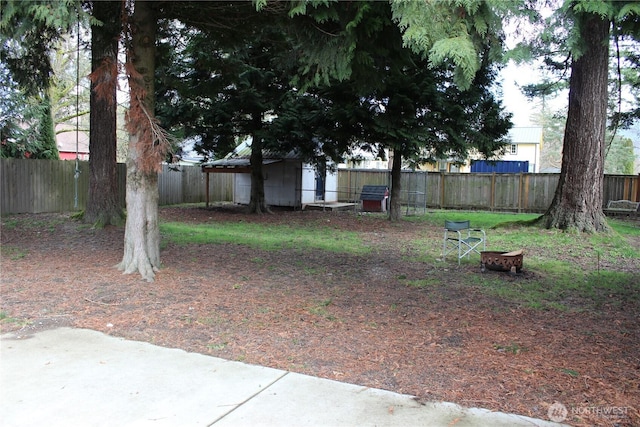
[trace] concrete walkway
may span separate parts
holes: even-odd
[[[246,426],[431,426],[559,426],[555,423],[475,408],[465,408],[449,403],[419,404],[410,396],[232,361],[116,338],[96,331],[65,328],[59,328],[22,336],[19,332],[0,336],[0,425],[8,427],[31,426]]]

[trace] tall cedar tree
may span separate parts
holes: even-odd
[[[608,73],[609,21],[597,15],[591,14],[585,16],[581,26],[580,34],[587,47],[583,55],[572,63],[571,70],[567,123],[565,127],[561,173],[553,201],[541,220],[545,227],[562,229],[575,228],[580,231],[606,231],[608,227],[602,208],[604,174],[605,140],[608,88]]]
[[[126,118],[129,137],[129,146],[127,162],[126,200],[127,214],[124,241],[124,252],[122,261],[117,266],[126,274],[137,272],[147,281],[154,281],[155,273],[160,267],[160,236],[158,220],[158,173],[168,148],[166,139],[154,117],[154,92],[155,50],[157,19],[157,11],[153,2],[143,1],[135,1],[132,5],[134,9],[128,25],[127,70],[130,93],[130,108]]]
[[[640,6],[635,2],[609,2],[567,1],[558,13],[569,18],[565,23],[573,37],[568,37],[575,42],[567,47],[571,49],[572,55],[567,120],[565,128],[561,171],[554,198],[548,210],[537,222],[545,227],[588,232],[601,232],[610,230],[603,212],[603,191],[606,142],[605,135],[607,117],[609,54],[609,47],[612,27],[618,40],[626,39],[632,43],[640,42]]]
[[[118,225],[124,223],[124,215],[118,191],[116,153],[116,118],[117,102],[116,98],[118,71],[117,56],[122,23],[121,18],[122,1],[92,1],[92,16],[99,21],[91,26],[91,59],[90,130],[89,189],[86,209],[83,218],[85,222],[101,226],[109,224]]]

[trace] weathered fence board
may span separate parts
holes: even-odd
[[[182,168],[175,169],[166,167],[166,165],[163,165],[163,171],[158,175],[159,205],[165,205],[178,204],[183,200],[182,183]]]
[[[517,175],[492,174],[484,177],[489,178],[489,193],[484,196],[491,203],[484,209],[491,210],[521,210],[521,200],[522,186],[521,179],[514,179],[516,176],[520,178],[519,174]]]
[[[605,179],[603,192],[604,204],[605,208],[609,200],[621,200],[640,201],[640,175],[636,176],[622,175],[605,175]]]
[[[526,174],[448,173],[439,172],[403,171],[401,177],[401,204],[415,207],[526,212],[544,212],[552,201],[560,174]],[[75,161],[61,161],[18,159],[0,159],[0,214],[74,211],[85,209],[88,190],[89,170],[88,162],[79,162],[79,176],[75,180]],[[159,205],[187,203],[205,203],[206,179],[199,166],[181,165],[163,165],[163,171],[159,176]],[[391,185],[390,171],[384,170],[340,169],[338,173],[338,201],[357,202],[363,185]],[[623,200],[640,201],[640,176],[618,175],[604,175],[603,209],[609,200]],[[230,173],[216,173],[210,183],[209,200],[215,202],[231,202],[233,198],[234,175]],[[126,189],[126,168],[124,164],[117,164],[118,184],[121,200],[124,205]]]
[[[360,193],[363,185],[385,185],[390,186],[391,177],[389,171],[383,170],[349,169],[338,169],[338,200],[346,202],[351,202],[358,201],[360,197]]]
[[[21,159],[2,159],[0,165],[1,193],[0,198],[2,214],[11,213],[34,213],[58,211],[73,211],[76,205],[85,206],[88,189],[88,164],[80,161],[78,180],[75,179],[76,170],[74,161],[27,160]]]
[[[87,200],[89,175],[89,164],[85,161],[78,163],[80,172],[76,181],[75,176],[75,161],[63,161],[20,159],[0,159],[0,214],[55,212],[67,212],[85,209]],[[204,175],[199,166],[175,166],[163,165],[163,171],[159,175],[159,205],[186,203],[197,203],[205,201]],[[210,188],[210,200],[219,201],[231,201],[233,188],[232,174],[218,174],[214,183]],[[117,165],[118,188],[121,201],[124,207],[126,190],[126,165],[121,163]]]
[[[523,199],[522,210],[526,212],[544,212],[549,206],[554,196],[559,178],[559,174],[524,174],[525,182],[522,189],[524,190]]]
[[[417,179],[426,182],[424,199],[428,208],[488,210],[544,213],[551,203],[559,180],[559,174],[494,174],[474,173],[414,172],[404,171],[402,181],[401,204],[412,204],[411,198],[412,186],[406,183],[415,178],[407,178],[412,174],[420,175]],[[338,181],[341,194],[358,194],[363,185],[390,185],[390,172],[385,170],[339,170]],[[609,200],[618,200],[622,199],[640,201],[640,176],[620,175],[604,175],[603,209]],[[357,199],[340,198],[341,201],[352,201]]]

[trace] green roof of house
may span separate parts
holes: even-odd
[[[510,129],[508,137],[512,144],[539,144],[542,142],[543,134],[543,127],[515,127]]]

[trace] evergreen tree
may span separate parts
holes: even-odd
[[[0,158],[23,158],[25,153],[33,150],[19,143],[21,133],[21,129],[18,125],[24,114],[24,105],[23,98],[18,87],[12,79],[6,65],[0,62],[0,76],[4,84],[0,86]]]
[[[50,53],[63,35],[70,32],[79,17],[84,16],[77,1],[69,0],[62,1],[43,0],[31,2],[9,1],[3,3],[3,12],[0,18],[0,57],[10,71],[12,80],[16,82],[27,97],[35,97],[42,105],[37,110],[40,114],[33,130],[37,140],[28,142],[37,149],[29,156],[36,158],[59,158],[55,137],[54,120],[52,114],[51,84],[53,75]]]
[[[125,275],[137,272],[146,280],[150,282],[154,280],[156,271],[160,268],[160,235],[158,219],[158,174],[167,149],[167,141],[162,131],[158,126],[154,117],[154,100],[155,47],[157,24],[157,5],[148,1],[136,1],[131,4],[133,10],[128,12],[126,29],[127,61],[126,68],[130,93],[129,97],[130,105],[126,124],[129,135],[129,145],[127,163],[126,199],[127,217],[125,227],[124,250],[123,259],[117,266]]]
[[[541,113],[533,116],[533,121],[543,127],[543,144],[541,148],[540,169],[556,169],[560,172],[562,156],[562,145],[564,132],[564,128],[566,121],[566,111],[559,111],[555,112],[543,110]]]
[[[91,75],[90,114],[89,171],[90,175],[87,205],[83,218],[85,222],[101,227],[110,224],[118,225],[124,222],[124,213],[118,190],[116,153],[117,145],[116,131],[117,103],[116,96],[118,72],[118,41],[121,37],[122,21],[122,3],[118,1],[107,1],[103,0],[90,2],[92,15],[94,19],[91,29]]]
[[[609,52],[610,39],[613,34],[618,41],[622,39],[635,44],[640,38],[640,5],[636,2],[605,1],[601,2],[577,1],[567,1],[555,16],[560,20],[552,28],[565,35],[563,46],[571,52],[568,113],[564,136],[562,166],[559,182],[552,204],[538,222],[547,228],[572,229],[588,232],[609,231],[603,211],[603,179],[605,164],[608,90]],[[547,62],[553,63],[551,56]]]
[[[184,51],[177,52],[164,45],[165,56],[179,57],[159,80],[160,86],[157,92],[157,98],[164,101],[158,104],[157,109],[163,124],[170,129],[182,129],[181,137],[194,139],[196,151],[220,158],[235,148],[238,142],[250,137],[251,145],[251,196],[249,210],[254,213],[268,212],[264,193],[263,162],[263,150],[284,151],[281,139],[273,134],[273,122],[281,115],[280,106],[294,91],[289,82],[292,45],[286,40],[286,35],[277,24],[263,22],[261,26],[246,28],[242,33],[235,31],[230,38],[228,33],[214,35],[191,29],[189,39]],[[175,40],[167,36],[166,41]]]
[[[346,123],[357,123],[353,130],[362,147],[379,154],[388,149],[392,154],[392,178],[390,220],[397,220],[400,216],[401,172],[403,164],[418,165],[450,157],[466,159],[471,152],[478,151],[489,158],[506,144],[505,136],[511,126],[510,116],[502,111],[502,107],[489,91],[496,75],[485,55],[483,64],[466,91],[449,83],[454,68],[445,66],[432,67],[425,57],[403,47],[402,34],[393,21],[389,4],[373,3],[361,17],[360,24],[354,33],[360,42],[355,50],[350,79],[327,89],[324,95],[346,112]]]
[[[607,151],[606,156],[604,170],[606,174],[617,174],[630,175],[634,174],[634,168],[636,156],[634,152],[633,142],[630,138],[626,138],[618,135],[611,139],[611,143]]]
[[[603,182],[607,99],[607,79],[610,35],[619,44],[624,41],[635,46],[640,36],[640,5],[634,1],[610,1],[566,0],[555,13],[556,23],[548,27],[552,30],[536,35],[536,39],[530,43],[554,53],[571,53],[557,59],[549,55],[544,61],[554,68],[569,64],[571,71],[569,86],[569,109],[565,128],[562,169],[555,199],[538,223],[547,228],[572,229],[591,232],[608,230],[602,207],[602,186]],[[479,52],[476,35],[481,35],[499,26],[493,16],[504,17],[515,14],[536,15],[520,3],[502,2],[447,1],[427,3],[397,1],[393,3],[396,16],[404,32],[405,41],[417,50],[429,55],[432,61],[451,60],[457,65],[459,85],[463,85],[474,71],[473,53]]]

